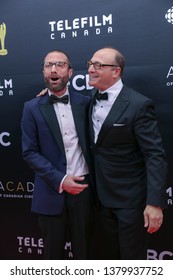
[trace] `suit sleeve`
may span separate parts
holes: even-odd
[[[160,135],[154,110],[154,105],[151,100],[147,100],[141,107],[138,111],[136,115],[135,124],[135,135],[140,148],[144,156],[145,160],[146,167],[147,173],[147,204],[156,206],[165,207],[166,189],[167,167],[165,152],[162,143],[161,135]]]
[[[30,107],[27,103],[25,103],[23,111],[22,119],[21,123],[22,131],[22,144],[23,158],[35,174],[40,177],[51,187],[56,191],[58,191],[58,188],[65,174],[57,169],[45,156],[43,156],[41,152],[39,139],[38,134],[38,124],[34,116]],[[49,145],[49,143],[46,144]]]

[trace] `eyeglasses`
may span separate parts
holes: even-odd
[[[66,65],[70,66],[67,62],[59,61],[55,62],[44,62],[43,65],[46,69],[50,69],[54,66],[52,65],[55,65],[56,69],[63,69]]]
[[[99,70],[103,67],[107,66],[114,67],[120,67],[118,65],[108,64],[103,64],[99,62],[97,62],[87,61],[86,64],[87,64],[87,68],[91,67],[93,64],[93,66],[95,70]]]

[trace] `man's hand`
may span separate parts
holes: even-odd
[[[150,233],[153,233],[157,231],[160,227],[162,225],[163,219],[163,212],[161,208],[160,207],[156,207],[151,205],[147,205],[144,211],[144,227],[148,228],[148,230],[146,230]]]
[[[40,93],[35,96],[37,97],[44,96],[47,92],[47,88],[43,89]]]
[[[81,193],[82,191],[88,187],[88,184],[83,184],[77,183],[84,180],[84,177],[76,176],[67,176],[64,180],[62,185],[62,189],[67,192],[74,195]]]

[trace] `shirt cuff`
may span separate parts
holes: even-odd
[[[62,185],[64,181],[67,176],[66,174],[61,181],[59,188],[59,193],[62,193],[63,191]]]

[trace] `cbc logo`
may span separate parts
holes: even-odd
[[[173,252],[169,251],[163,251],[159,253],[157,251],[150,249],[148,251],[148,260],[159,260],[172,259],[173,257]]]
[[[11,145],[11,142],[9,141],[10,133],[6,132],[2,132],[1,134],[0,132],[0,145],[5,146],[6,147]]]
[[[71,85],[75,90],[80,91],[86,90],[90,90],[94,87],[89,86],[88,82],[89,80],[89,75],[87,74],[85,75],[81,74],[77,74],[79,75],[75,75],[72,80],[71,83]],[[70,86],[70,81],[69,84]]]
[[[165,17],[168,22],[169,23],[173,24],[173,7],[171,7],[167,12],[165,15]]]

